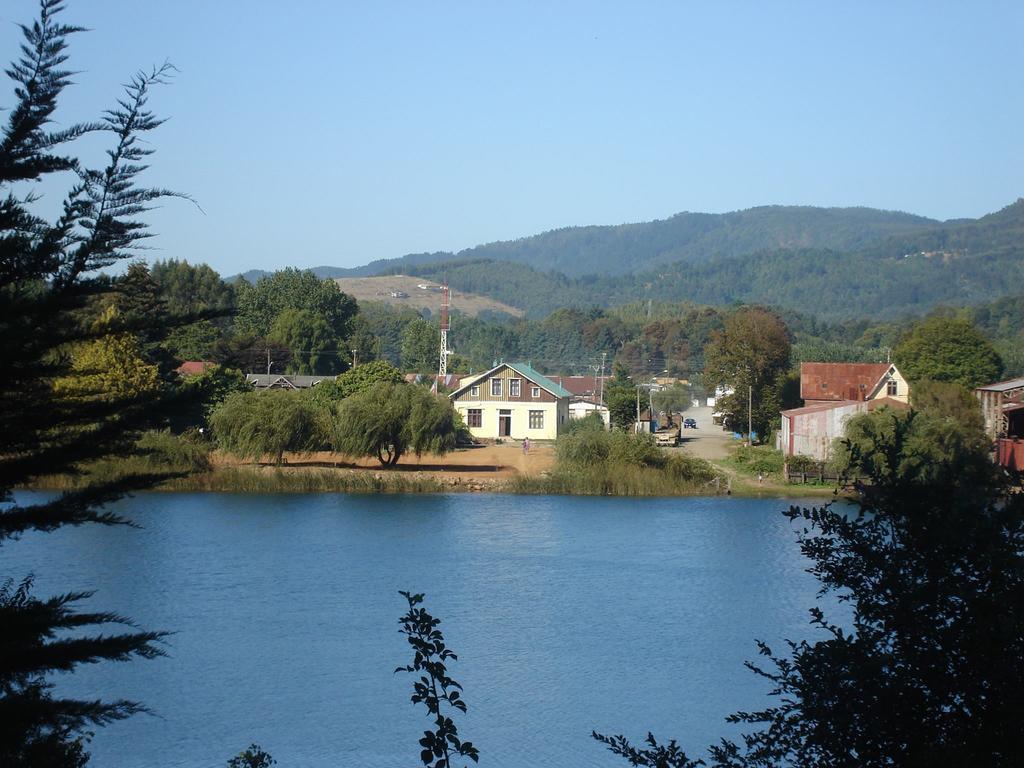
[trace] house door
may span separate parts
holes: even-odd
[[[511,410],[503,409],[499,411],[499,426],[498,433],[499,437],[507,437],[511,435],[511,420],[512,422]]]

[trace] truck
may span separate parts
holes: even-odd
[[[655,439],[658,446],[673,447],[678,445],[680,436],[680,428],[678,424],[675,424],[671,416],[670,416],[664,425],[660,425],[654,432]]]

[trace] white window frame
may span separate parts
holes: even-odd
[[[540,429],[544,429],[544,410],[530,410],[528,413],[528,421],[529,429],[539,430]],[[535,425],[535,419],[539,422]]]
[[[480,393],[479,389],[479,385],[472,385],[470,388],[470,397],[478,398]]]
[[[899,388],[898,382],[894,379],[889,379],[886,384],[886,396],[892,396],[890,397],[898,396]]]
[[[498,378],[493,378],[489,381],[491,382],[491,387],[490,392],[492,397],[501,397],[503,390],[502,383],[502,379]]]
[[[471,428],[482,428],[483,418],[483,413],[482,409],[476,408],[467,409],[466,420],[467,426]],[[472,421],[474,415],[478,417],[479,424],[473,424]]]
[[[517,378],[509,379],[509,397],[521,397],[521,380]]]
[[[541,388],[538,386],[532,386],[531,391],[531,397],[535,399],[540,398],[540,392]]]

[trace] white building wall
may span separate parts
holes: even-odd
[[[596,412],[600,413],[601,417],[607,428],[610,423],[610,415],[607,407],[587,402],[576,402],[569,404],[569,418],[575,420],[584,418],[590,414]]]
[[[868,411],[867,402],[855,402],[847,405],[783,417],[780,442],[780,447],[784,454],[808,456],[818,461],[825,461],[834,440],[843,436],[846,422],[854,415]]]
[[[481,427],[469,427],[471,435],[483,439],[495,439],[499,437],[499,421],[500,411],[511,411],[511,433],[502,439],[521,440],[527,437],[531,439],[554,440],[569,418],[568,400],[563,399],[555,402],[476,401],[470,400],[460,400],[455,403],[456,410],[461,414],[464,423],[469,424],[468,411],[472,409],[481,409]],[[539,428],[530,428],[529,423],[529,411],[543,411],[543,426]]]

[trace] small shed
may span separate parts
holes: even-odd
[[[986,432],[992,440],[1008,436],[1010,432],[1010,421],[1009,414],[1015,410],[1014,406],[1019,404],[1024,395],[1024,378],[1016,378],[982,386],[975,389],[975,395],[981,403]],[[1018,432],[1018,437],[1023,434]]]

